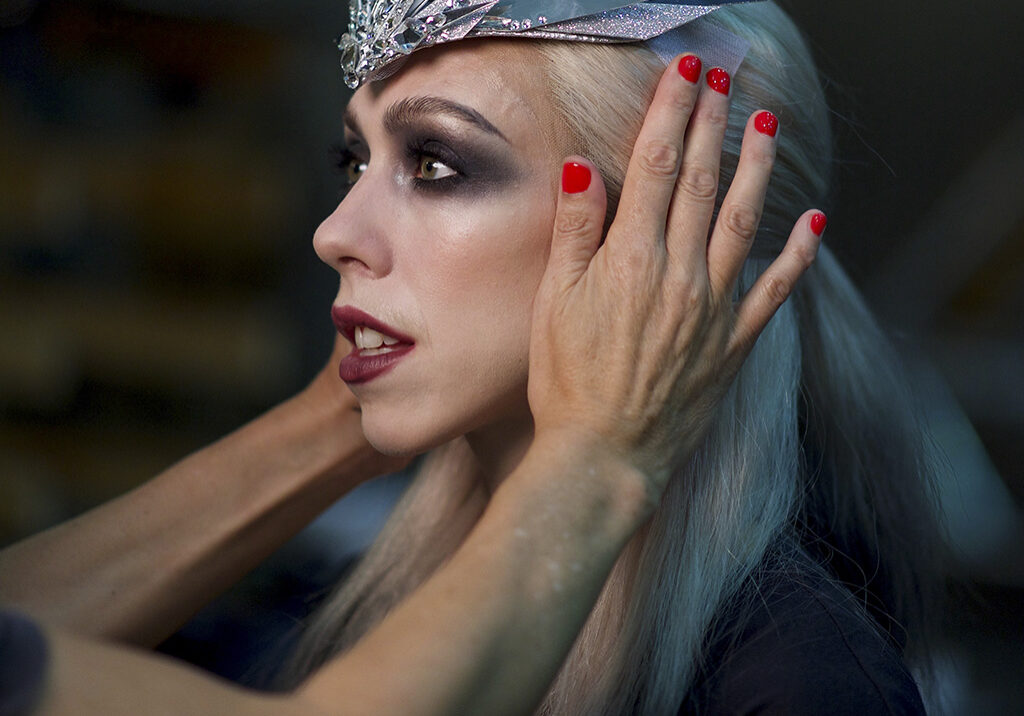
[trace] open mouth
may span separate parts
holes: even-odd
[[[353,344],[354,350],[341,361],[339,372],[341,379],[350,384],[366,382],[390,370],[399,360],[413,349],[415,341],[411,338],[364,312],[351,306],[332,308],[332,318],[339,332]]]
[[[399,339],[368,327],[357,326],[354,330],[352,341],[360,355],[369,356],[387,354],[410,344],[402,343]]]

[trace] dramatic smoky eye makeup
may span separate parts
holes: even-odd
[[[331,163],[341,177],[344,191],[350,188],[360,178],[367,168],[367,161],[360,157],[345,144],[336,144],[330,148],[329,153]]]
[[[414,188],[433,191],[451,188],[455,185],[466,180],[465,162],[459,154],[436,140],[411,141],[403,149],[403,165],[408,168]],[[331,149],[332,162],[342,179],[344,189],[348,189],[355,184],[368,168],[368,161],[362,157],[363,152],[357,152],[345,145],[337,145]]]
[[[517,150],[511,145],[501,132],[475,111],[441,98],[405,98],[386,109],[382,122],[390,146],[378,155],[393,157],[403,178],[415,192],[427,194],[474,195],[496,191],[515,183],[525,172]],[[370,161],[370,153],[360,134],[353,114],[346,111],[347,145],[335,148],[332,152],[338,170],[347,186],[353,185],[366,171]]]

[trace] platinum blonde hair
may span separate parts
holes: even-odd
[[[801,550],[855,594],[867,620],[901,649],[908,636],[911,649],[923,641],[933,576],[936,521],[927,485],[933,468],[911,398],[881,331],[827,247],[822,248],[816,263],[766,329],[723,401],[709,436],[688,463],[678,465],[658,511],[621,554],[589,618],[538,712],[544,714],[675,714],[702,667],[703,647],[717,625],[716,615],[768,561]],[[722,196],[734,173],[747,117],[760,108],[771,109],[781,118],[778,156],[757,241],[739,280],[738,293],[746,292],[781,249],[797,216],[826,200],[832,162],[828,112],[816,70],[802,37],[787,16],[770,2],[724,8],[704,19],[750,40],[753,47],[733,82],[733,99],[723,157]],[[366,557],[312,620],[281,680],[292,686],[333,655],[351,645],[453,553],[484,509],[487,500],[467,446],[459,440],[431,453]],[[569,150],[590,157],[601,171],[609,193],[609,216],[613,216],[631,150],[663,66],[645,45],[592,45],[541,41],[534,44],[547,69],[551,93],[568,129]]]

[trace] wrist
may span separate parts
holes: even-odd
[[[549,504],[566,511],[569,519],[578,514],[596,527],[608,529],[609,535],[618,534],[625,539],[650,518],[660,502],[660,493],[653,482],[624,455],[614,449],[605,438],[581,429],[563,429],[546,428],[538,430],[523,462],[524,468],[521,483],[526,489],[532,489]]]

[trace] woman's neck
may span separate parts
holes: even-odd
[[[481,468],[483,480],[489,495],[493,495],[501,483],[521,462],[533,439],[534,429],[532,416],[528,412],[523,416],[511,417],[489,425],[466,435],[466,439]]]

